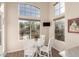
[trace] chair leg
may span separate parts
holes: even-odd
[[[52,52],[50,50],[49,55],[51,58],[52,56]]]

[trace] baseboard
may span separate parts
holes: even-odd
[[[14,52],[24,50],[22,49],[18,49],[20,50],[8,51],[6,52],[8,53],[13,53]]]

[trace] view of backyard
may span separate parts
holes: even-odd
[[[38,21],[31,21],[23,20],[19,20],[20,30],[20,36],[22,40],[23,38],[23,36],[29,36],[29,38],[39,38],[40,32],[40,22]]]

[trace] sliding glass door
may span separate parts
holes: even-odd
[[[25,20],[19,20],[20,32],[19,31],[20,35],[20,39],[23,39],[23,35],[24,36],[26,35],[30,37],[30,22]]]
[[[39,38],[40,32],[40,22],[38,21],[31,21],[31,38]]]
[[[39,38],[40,32],[40,21],[36,21],[32,20],[34,21],[29,20],[31,21],[25,20],[21,20],[23,19],[19,20],[20,30],[20,38],[23,39],[23,36],[30,36],[28,37],[34,39],[35,38]]]

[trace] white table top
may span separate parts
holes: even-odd
[[[25,40],[25,43],[24,44],[26,48],[37,47],[41,47],[43,45],[41,39],[37,40],[37,41],[33,39],[28,39],[30,40]]]

